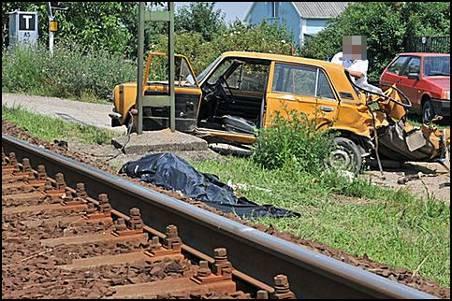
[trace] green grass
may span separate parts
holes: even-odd
[[[32,136],[52,143],[54,139],[65,140],[75,138],[85,143],[92,144],[100,144],[109,143],[115,134],[107,130],[102,130],[92,126],[87,126],[64,121],[60,119],[46,116],[29,112],[19,107],[13,108],[9,108],[2,105],[2,120],[10,121],[20,128],[29,132]]]
[[[231,180],[233,184],[247,184],[247,190],[239,190],[237,193],[261,204],[271,204],[296,211],[303,215],[299,218],[285,218],[281,219],[263,218],[255,221],[268,225],[272,225],[279,230],[290,232],[302,238],[314,240],[358,256],[366,254],[373,260],[393,266],[404,268],[414,272],[417,268],[420,275],[435,281],[443,286],[450,286],[450,207],[440,201],[420,199],[403,190],[396,191],[375,186],[361,180],[351,184],[334,176],[316,176],[306,173],[297,172],[289,167],[273,170],[266,170],[247,159],[230,157],[221,162],[211,161],[192,162],[200,171],[217,174],[223,183]],[[272,190],[266,192],[263,188]]]

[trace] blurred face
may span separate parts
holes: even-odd
[[[364,36],[344,36],[343,39],[343,55],[344,59],[353,60],[367,60],[367,48],[366,37]]]

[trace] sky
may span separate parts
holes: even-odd
[[[247,13],[253,2],[215,2],[215,8],[220,9],[225,13],[225,19],[226,23],[231,23],[237,19],[238,18],[239,20],[243,20]],[[182,6],[186,5],[191,2],[176,2],[176,9]]]

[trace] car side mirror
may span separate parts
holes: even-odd
[[[419,80],[420,79],[419,74],[420,73],[408,73],[407,78],[408,76],[408,80],[409,79]]]

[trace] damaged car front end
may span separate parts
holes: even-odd
[[[424,123],[419,127],[413,126],[407,119],[407,111],[411,106],[410,100],[395,85],[387,86],[383,96],[355,86],[366,98],[367,105],[374,121],[372,131],[372,139],[375,145],[374,152],[384,158],[390,160],[402,162],[410,161],[417,162],[438,162],[443,164],[446,159],[446,154],[450,144],[450,129],[440,129],[432,123],[428,124]]]

